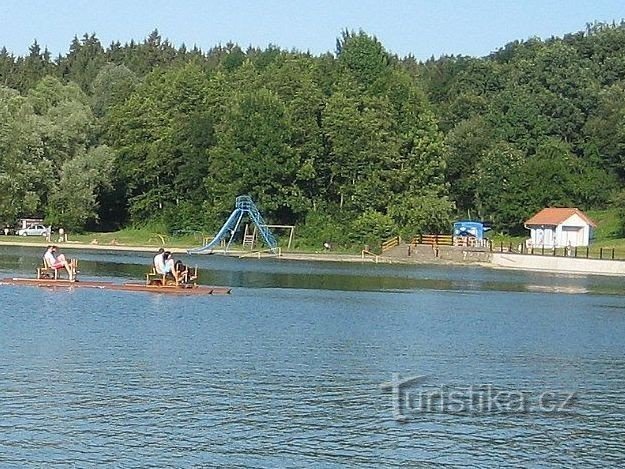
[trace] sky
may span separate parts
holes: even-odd
[[[445,54],[484,56],[512,41],[535,37],[546,38],[584,30],[587,23],[620,21],[625,18],[625,0],[615,0],[344,0],[148,0],[144,1],[120,0],[0,0],[0,44],[16,55],[25,55],[35,39],[53,55],[66,54],[73,36],[95,33],[105,47],[114,41],[143,41],[155,28],[176,47],[184,43],[188,47],[196,45],[206,51],[216,45],[234,42],[244,49],[250,46],[264,48],[271,44],[287,50],[309,51],[315,55],[335,51],[336,41],[343,30],[362,30],[378,39],[386,50],[402,57],[410,55],[423,60]]]

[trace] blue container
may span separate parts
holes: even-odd
[[[490,228],[485,227],[483,222],[466,220],[461,220],[453,224],[453,237],[470,236],[474,237],[479,240],[484,239],[484,232]]]

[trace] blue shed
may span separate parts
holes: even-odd
[[[484,222],[465,220],[460,220],[462,221],[455,222],[453,226],[453,237],[471,236],[479,240],[484,240],[484,232],[490,229],[490,228],[484,226]]]

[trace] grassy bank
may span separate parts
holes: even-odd
[[[150,247],[167,246],[185,248],[203,245],[204,237],[202,233],[185,233],[177,235],[166,234],[149,229],[125,229],[120,231],[105,233],[68,233],[67,238],[69,243],[75,243],[108,246],[146,246]],[[38,236],[0,236],[0,241],[13,241],[23,243],[41,244],[46,242],[44,237]],[[53,233],[50,243],[58,243],[58,233]]]
[[[184,249],[202,246],[211,239],[213,234],[198,232],[178,232],[170,235],[163,230],[156,230],[149,228],[129,228],[118,231],[105,233],[100,232],[68,233],[68,244],[75,244],[113,247],[117,246],[140,247],[151,247],[155,248],[162,247]],[[0,242],[26,243],[36,245],[46,244],[45,238],[40,236],[10,236],[0,236]],[[323,245],[315,246],[296,239],[289,251],[301,253],[319,253],[324,251]],[[349,248],[333,246],[331,252],[337,254],[360,254],[362,248],[357,247]],[[288,237],[279,238],[279,244],[285,252],[287,247]],[[240,240],[232,244],[233,250],[241,249]],[[51,244],[58,243],[58,233],[52,235]]]
[[[204,245],[215,234],[196,231],[168,233],[163,227],[157,225],[143,228],[128,228],[114,232],[103,233],[99,232],[77,233],[68,233],[68,240],[70,244],[78,244],[104,246],[152,247],[157,248],[163,246],[170,248],[187,249]],[[617,210],[592,211],[587,213],[597,224],[594,238],[588,251],[588,257],[595,258],[601,257],[606,258],[625,259],[625,238],[620,238],[620,221]],[[298,237],[296,229],[292,247],[288,251],[296,253],[324,253],[323,245],[317,245],[304,237]],[[501,246],[505,248],[511,246],[516,247],[525,242],[527,236],[510,237],[493,233],[490,238],[493,242],[493,249],[498,251]],[[42,237],[36,237],[0,236],[0,241],[40,244],[46,243]],[[362,246],[356,246],[346,247],[333,245],[331,250],[332,254],[360,255]],[[288,237],[280,237],[279,241],[283,251],[287,251],[287,243]],[[578,248],[578,257],[586,257],[586,248]],[[240,248],[239,240],[232,246],[235,250]],[[56,233],[51,242],[58,242],[58,233]],[[380,251],[374,248],[374,252]]]

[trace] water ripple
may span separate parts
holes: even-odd
[[[288,288],[237,288],[232,297],[178,298],[80,290],[66,292],[2,287],[0,321],[0,455],[1,467],[109,466],[120,467],[377,467],[381,466],[444,467],[624,466],[625,458],[625,318],[621,296],[560,294],[549,291],[526,293],[538,280],[529,277],[524,287],[492,291],[473,284],[472,291],[418,289],[412,292],[356,291],[361,268],[356,268],[350,288],[327,290]],[[455,412],[410,408],[406,421],[394,418],[392,393],[379,388],[395,374],[424,376],[406,391],[414,398],[419,392],[468,388],[521,392],[535,405],[541,393],[576,394],[562,413],[533,408],[523,412],[483,411]],[[501,282],[519,282],[518,273],[497,272]],[[603,287],[595,279],[582,285],[590,291]],[[391,279],[399,273],[391,267],[385,274]],[[254,275],[264,276],[263,266]]]

